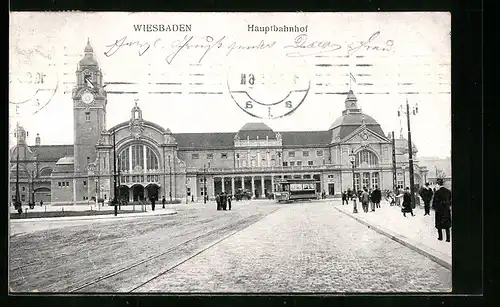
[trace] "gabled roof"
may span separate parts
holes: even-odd
[[[171,134],[177,142],[180,149],[186,148],[209,149],[213,149],[233,147],[234,145],[234,135],[236,135],[233,132],[229,133],[187,133]]]
[[[329,131],[296,131],[294,132],[280,132],[282,138],[282,142],[283,146],[304,146],[323,145],[328,145],[331,141],[331,135]]]

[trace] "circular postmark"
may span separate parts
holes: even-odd
[[[286,116],[292,114],[304,101],[310,89],[310,66],[302,58],[292,57],[288,57],[284,54],[276,52],[266,52],[268,53],[239,54],[238,59],[233,59],[228,68],[227,79],[227,84],[230,95],[236,104],[244,111],[251,116],[264,119],[274,119]]]
[[[47,106],[58,90],[59,82],[59,77],[57,73],[55,62],[52,55],[48,52],[40,49],[39,47],[23,49],[17,45],[11,54],[11,59],[9,77],[9,103],[15,107],[17,113],[28,114],[35,114]]]

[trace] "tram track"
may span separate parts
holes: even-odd
[[[77,285],[72,285],[70,293],[79,292],[87,293],[90,292],[101,292],[105,289],[114,292],[134,292],[186,262],[221,242],[256,223],[280,208],[276,208],[271,211],[266,213],[254,215],[242,218],[235,222],[204,233],[177,244],[160,253],[150,256],[102,276],[95,279],[86,281]],[[117,291],[115,281],[118,280],[129,287],[125,290]],[[170,258],[164,259],[164,256],[175,256],[175,253],[180,253],[181,257],[174,259]],[[220,237],[220,232],[228,231],[229,233]],[[208,239],[209,244],[203,244],[202,239]],[[160,273],[155,273],[149,269],[159,269]],[[204,246],[200,248],[196,245],[197,241]],[[138,274],[130,274],[133,270]],[[129,273],[128,276],[122,276],[127,273]],[[143,269],[149,266],[148,270]],[[93,290],[87,292],[84,290]],[[189,254],[187,256],[181,254]]]

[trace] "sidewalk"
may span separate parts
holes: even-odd
[[[377,208],[375,212],[364,213],[359,202],[357,202],[358,213],[354,214],[352,201],[349,201],[349,205],[342,205],[341,201],[334,201],[334,208],[350,216],[372,229],[425,256],[451,270],[452,260],[452,246],[451,242],[441,241],[437,241],[437,231],[434,225],[434,212],[432,209],[430,215],[424,216],[424,212],[423,208],[418,208],[414,209],[415,217],[407,213],[405,218],[401,211],[401,207],[395,206],[390,206],[388,202],[382,200],[381,208]]]
[[[169,209],[155,208],[155,211],[151,211],[151,208],[149,207],[146,212],[137,211],[141,208],[136,208],[136,213],[124,213],[114,216],[113,210],[109,207],[100,211],[108,211],[111,213],[104,215],[82,216],[55,217],[39,218],[12,219],[10,219],[10,223],[20,223],[27,222],[32,223],[36,222],[59,221],[85,220],[111,219],[124,218],[149,217],[152,216],[168,215],[172,215],[177,213],[174,209]]]

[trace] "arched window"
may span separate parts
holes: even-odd
[[[40,171],[40,176],[43,177],[47,177],[51,176],[52,170],[51,168],[45,168]]]
[[[365,149],[361,151],[356,154],[355,163],[356,167],[371,167],[378,166],[378,159],[376,155],[371,151]]]
[[[131,171],[138,166],[139,166],[143,169],[159,170],[159,159],[155,152],[152,148],[147,145],[143,144],[134,144],[127,147],[120,152],[119,157],[119,166],[121,171]]]
[[[146,151],[147,155],[147,169],[158,169],[159,167],[158,163],[158,159],[155,154],[153,150],[151,148],[147,147]]]

